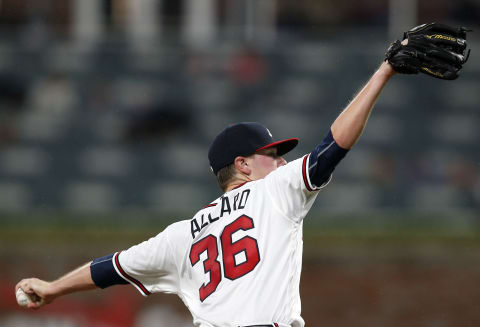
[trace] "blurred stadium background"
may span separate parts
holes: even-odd
[[[305,254],[302,279],[303,314],[308,326],[477,326],[480,319],[480,247],[479,236],[480,208],[480,77],[479,45],[480,2],[476,0],[358,0],[189,0],[177,1],[155,0],[4,0],[0,1],[0,290],[0,326],[191,326],[191,317],[176,296],[154,295],[145,300],[130,286],[69,296],[34,314],[16,307],[13,288],[18,279],[35,276],[51,280],[92,258],[126,248],[157,233],[173,221],[190,218],[198,208],[220,195],[206,157],[209,142],[228,122],[258,121],[268,125],[276,138],[300,136],[301,143],[287,159],[292,159],[310,151],[324,136],[331,122],[380,63],[387,46],[405,30],[420,23],[434,21],[467,26],[477,31],[468,35],[473,54],[457,82],[446,82],[422,76],[396,76],[383,91],[361,141],[336,170],[332,184],[321,193],[305,224]]]

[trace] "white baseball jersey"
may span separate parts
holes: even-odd
[[[313,204],[319,189],[311,185],[307,171],[309,154],[275,170],[263,179],[246,183],[226,193],[201,210],[190,220],[181,221],[171,225],[158,235],[125,251],[117,253],[113,256],[114,267],[121,276],[132,284],[144,295],[158,292],[175,293],[182,299],[192,314],[194,326],[247,326],[251,325],[290,326],[297,327],[304,326],[304,321],[300,315],[301,308],[299,286],[302,263],[303,233],[303,219]]]

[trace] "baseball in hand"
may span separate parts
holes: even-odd
[[[24,289],[19,288],[16,292],[16,296],[17,302],[20,306],[25,307],[29,304],[33,302],[38,302],[42,300],[37,296],[34,294],[30,295],[25,293],[23,290]]]
[[[18,288],[17,292],[16,290],[16,296],[17,302],[20,306],[25,307],[31,302],[30,298],[27,295],[21,288]]]

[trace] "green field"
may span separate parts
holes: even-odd
[[[309,215],[304,224],[304,243],[306,256],[311,256],[324,247],[339,246],[356,248],[382,246],[402,246],[406,247],[437,244],[443,246],[464,247],[480,247],[480,220],[473,212],[429,213],[422,214],[405,212],[375,212],[377,213]],[[17,247],[17,251],[21,251],[18,240],[26,240],[27,244],[47,247],[57,245],[76,247],[81,243],[88,248],[111,246],[115,245],[125,247],[155,235],[173,221],[153,212],[127,212],[115,214],[77,214],[58,212],[31,213],[31,215],[21,214],[3,214],[0,223],[0,239],[3,244],[2,249]],[[172,214],[167,217],[189,217],[185,214]]]

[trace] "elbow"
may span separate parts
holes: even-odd
[[[363,128],[362,128],[358,130],[347,129],[349,130],[343,129],[339,129],[332,126],[331,130],[332,136],[336,144],[343,149],[348,150],[350,150],[355,145],[359,138],[363,130]]]

